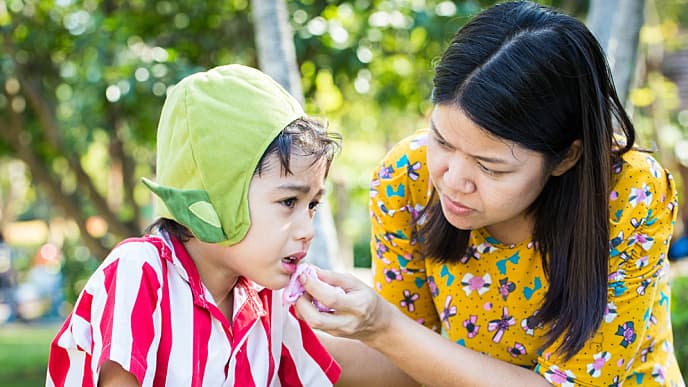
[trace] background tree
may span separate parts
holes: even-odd
[[[136,2],[54,2],[30,1],[1,3],[9,6],[1,17],[3,55],[1,60],[4,97],[1,101],[2,148],[28,165],[33,181],[56,211],[45,216],[63,215],[73,219],[80,230],[80,237],[93,254],[102,256],[118,238],[139,234],[142,222],[142,211],[148,198],[136,189],[140,175],[151,175],[153,142],[158,114],[166,88],[188,73],[221,60],[228,60],[229,50],[215,38],[222,34],[250,34],[250,23],[238,10],[216,3],[200,5],[196,2],[159,2],[153,5]],[[87,228],[88,220],[95,213],[108,225],[108,234],[96,237]],[[252,48],[237,40],[234,50],[250,57]],[[212,15],[226,15],[224,19]]]
[[[263,67],[293,63],[301,80],[288,87],[301,87],[307,113],[327,118],[331,128],[344,134],[345,145],[330,174],[331,203],[341,254],[356,259],[355,265],[369,266],[368,184],[372,168],[393,142],[427,124],[433,61],[437,59],[458,27],[481,9],[494,1],[327,0],[290,0],[281,18],[288,17],[288,24],[263,21],[259,7],[273,2],[234,0],[224,2],[115,0],[17,0],[0,2],[0,86],[0,155],[22,160],[30,172],[29,197],[35,197],[18,212],[21,219],[40,218],[48,221],[60,217],[74,220],[61,235],[53,236],[62,247],[72,288],[80,287],[77,280],[120,239],[137,234],[150,219],[150,193],[138,183],[141,177],[154,175],[154,135],[166,89],[189,73],[230,62]],[[540,2],[563,8],[567,12],[584,18],[588,2],[571,0]],[[265,33],[282,39],[265,39],[265,43],[278,42],[282,47],[259,52],[262,32],[274,27],[294,31]],[[292,41],[295,49],[295,62],[282,51]],[[282,57],[272,60],[267,55],[279,53]]]
[[[622,102],[626,101],[629,92],[634,81],[640,31],[644,21],[645,0],[590,0],[590,8],[587,19],[588,25],[606,52],[612,72],[617,92]]]
[[[257,54],[259,66],[265,73],[271,76],[303,104],[305,101],[301,85],[301,81],[296,58],[293,34],[289,21],[286,6],[283,0],[251,0],[251,11],[256,40]],[[323,200],[319,207],[314,219],[315,235],[309,253],[309,260],[322,268],[332,268],[334,263],[341,267],[346,265],[342,265],[335,226],[328,200]]]

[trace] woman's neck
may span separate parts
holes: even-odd
[[[531,238],[533,234],[535,221],[534,217],[530,215],[524,215],[524,216],[513,218],[507,221],[487,226],[485,228],[489,235],[501,243],[507,245],[515,245],[525,241]]]

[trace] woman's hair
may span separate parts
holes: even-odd
[[[545,346],[551,345],[559,338],[564,338],[558,350],[568,358],[577,353],[600,325],[606,308],[609,250],[609,218],[608,201],[612,168],[635,143],[635,131],[618,98],[603,51],[592,34],[579,20],[531,2],[508,2],[485,10],[460,29],[436,66],[432,98],[434,104],[458,106],[473,122],[491,134],[542,154],[549,172],[564,158],[575,140],[581,140],[582,148],[579,161],[563,175],[550,177],[542,192],[528,210],[535,218],[533,241],[542,258],[543,269],[549,280],[549,287],[537,316],[540,323],[552,323]],[[445,219],[434,192],[420,233],[425,240],[424,255],[445,262],[458,262],[466,251],[470,231],[456,229]],[[621,143],[615,139],[613,123],[618,125],[625,138]]]
[[[282,175],[291,174],[290,161],[292,154],[303,156],[313,156],[312,165],[322,160],[326,162],[326,177],[332,161],[341,146],[341,134],[327,131],[325,123],[321,122],[309,117],[303,117],[297,119],[285,127],[273,140],[264,152],[259,161],[254,174],[259,176],[267,169],[269,155],[276,155],[280,163]],[[192,232],[186,227],[171,219],[158,218],[143,231],[150,234],[156,230],[165,231],[171,236],[181,241],[186,241],[194,237]]]

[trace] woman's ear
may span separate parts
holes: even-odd
[[[570,146],[565,156],[561,162],[552,170],[551,175],[554,176],[561,176],[576,164],[580,158],[582,151],[582,144],[581,140],[575,140]]]

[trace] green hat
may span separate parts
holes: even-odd
[[[226,65],[188,76],[170,90],[163,107],[157,133],[157,183],[144,178],[142,182],[156,194],[155,216],[172,219],[187,227],[199,240],[210,243],[234,244],[242,240],[250,226],[248,198],[249,184],[259,161],[267,147],[288,124],[305,115],[299,103],[273,79],[256,69],[239,65]]]

